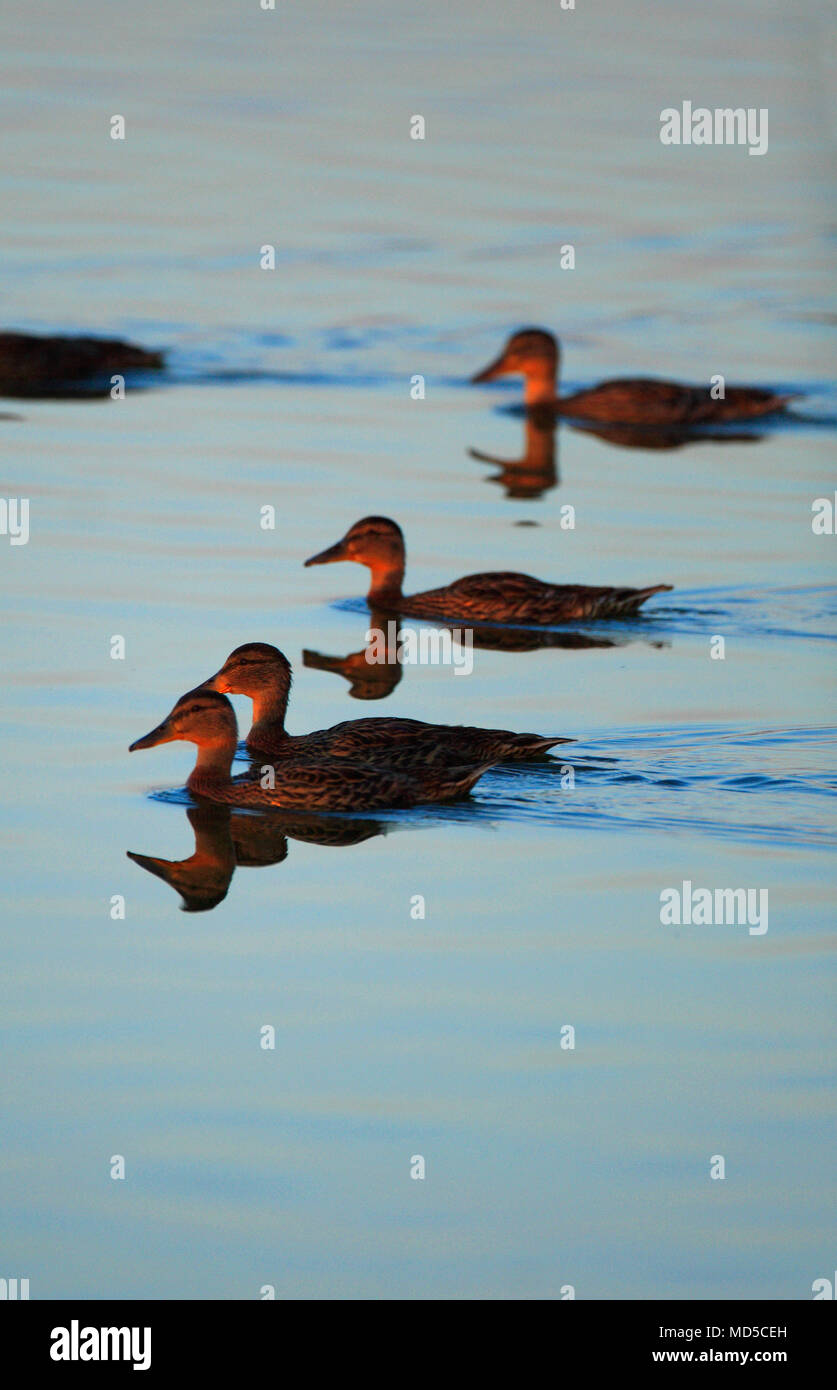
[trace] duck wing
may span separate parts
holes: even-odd
[[[559,400],[558,413],[571,417],[625,424],[687,424],[693,420],[701,393],[690,387],[675,382],[648,378],[626,378],[605,381],[587,390],[581,391]]]
[[[754,418],[785,411],[787,404],[792,400],[798,398],[801,393],[780,394],[765,388],[726,386],[724,399],[712,399],[707,389],[694,417],[696,424],[703,420],[730,421]]]
[[[526,574],[514,572],[486,572],[466,576],[445,586],[407,597],[400,606],[402,612],[425,616],[446,617],[450,619],[501,620],[515,614],[522,620],[537,620],[539,606],[551,594],[555,593],[555,587]]]
[[[568,738],[470,726],[430,724],[408,719],[353,720],[328,732],[340,732],[339,751],[403,770],[422,770],[440,762],[447,765],[539,757],[554,745],[574,741]],[[361,730],[351,728],[353,724],[368,726]]]
[[[274,740],[267,734],[260,735],[261,741],[251,740],[250,747],[253,754],[258,749],[280,758],[294,760],[303,757],[353,757],[362,759],[367,752],[398,746],[425,736],[437,726],[413,719],[389,717],[370,717],[344,721],[333,726],[301,735],[288,735],[282,731]]]
[[[768,414],[782,409],[790,398],[762,388],[727,387],[723,399],[714,399],[708,387],[695,387],[672,381],[649,378],[626,378],[606,381],[588,390],[578,392],[559,401],[558,413],[565,416],[624,425],[648,425],[685,427],[707,421],[733,420]]]
[[[411,803],[405,800],[405,784],[397,775],[371,765],[353,764],[344,759],[336,763],[313,759],[298,758],[293,760],[277,760],[273,767],[272,786],[265,784],[265,767],[259,768],[259,777],[235,780],[221,785],[204,785],[197,790],[199,794],[224,803],[267,810],[271,808],[334,811],[348,811],[400,806]]]
[[[478,766],[450,766],[438,759],[428,767],[414,767],[399,773],[384,765],[340,759],[336,762],[301,759],[297,762],[279,763],[274,770],[274,787],[263,787],[260,781],[238,781],[216,786],[207,785],[197,793],[222,802],[263,809],[280,808],[349,812],[359,810],[410,807],[424,803],[452,800],[465,795],[492,763],[487,761]]]
[[[322,747],[330,756],[351,757],[362,757],[366,752],[382,751],[426,738],[436,726],[419,720],[382,716],[343,721],[330,728],[318,731],[308,736],[313,746]]]
[[[281,758],[316,757],[335,757],[374,762],[391,770],[420,771],[439,761],[462,763],[480,763],[488,759],[523,759],[540,756],[555,744],[572,741],[566,738],[468,726],[434,724],[409,718],[387,717],[371,717],[344,721],[330,728],[291,738],[286,737],[275,753]]]
[[[652,594],[670,589],[669,584],[639,589],[550,584],[526,575],[513,572],[491,572],[464,577],[446,587],[414,595],[404,601],[401,611],[419,616],[444,618],[449,621],[516,622],[528,624],[544,624],[614,615],[633,611]]]

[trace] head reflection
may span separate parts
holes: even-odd
[[[219,905],[227,895],[235,869],[273,866],[281,863],[288,857],[289,841],[297,840],[312,844],[335,847],[354,845],[387,832],[387,824],[373,820],[295,813],[251,814],[233,810],[227,805],[203,804],[184,808],[194,835],[194,852],[183,860],[170,860],[128,851],[127,856],[142,868],[167,883],[181,898],[181,910],[189,912],[209,911]]]

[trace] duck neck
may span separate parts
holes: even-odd
[[[535,408],[528,413],[525,423],[526,452],[524,462],[527,470],[544,474],[555,475],[555,443],[556,421],[554,412]]]
[[[187,787],[193,791],[199,791],[203,788],[227,784],[230,780],[231,767],[236,745],[235,738],[198,745],[198,753],[195,765],[187,781]]]
[[[252,695],[252,707],[253,723],[247,738],[247,744],[258,743],[260,736],[270,735],[273,741],[287,737],[284,725],[289,696],[289,685],[278,683],[272,688],[258,691]]]
[[[556,384],[557,380],[557,363],[554,371],[547,368],[527,372],[525,379],[525,404],[528,409],[540,406],[554,406],[557,402]]]
[[[230,832],[230,807],[214,805],[210,807],[190,807],[187,812],[195,837],[195,851],[189,860],[189,864],[223,868],[235,864],[235,857]]]
[[[405,559],[403,553],[399,558],[385,561],[381,560],[370,564],[371,583],[367,598],[370,608],[389,609],[397,606],[403,596],[402,590],[405,566]]]

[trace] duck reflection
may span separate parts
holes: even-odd
[[[699,430],[692,430],[641,425],[611,424],[595,425],[578,422],[566,425],[575,432],[592,435],[615,447],[653,451],[672,451],[690,444],[705,443],[755,443],[765,438],[764,432],[752,431],[735,431],[707,426]]]
[[[380,639],[368,639],[366,645],[344,657],[329,656],[305,649],[301,652],[304,667],[338,674],[349,682],[348,696],[362,700],[385,699],[398,685],[409,662],[404,660],[403,630],[399,628],[401,635],[398,645],[388,644],[386,664],[380,662]],[[486,625],[469,627],[473,647],[496,652],[523,653],[547,649],[581,650],[623,647],[640,641],[656,649],[671,646],[670,641],[647,637],[635,631],[604,636],[581,630],[538,630]],[[368,631],[387,633],[393,615],[372,614]],[[434,620],[433,627],[450,632],[454,641],[463,629]]]
[[[500,471],[491,475],[486,481],[503,487],[509,500],[537,500],[560,482],[557,455],[556,419],[553,412],[533,410],[525,416],[525,452],[519,459],[505,459],[471,448],[468,455],[476,460],[497,466]]]
[[[467,454],[475,460],[497,466],[499,471],[490,475],[485,481],[504,487],[506,499],[518,501],[538,500],[560,483],[558,428],[596,437],[614,447],[655,452],[676,450],[691,444],[722,443],[755,443],[765,438],[764,432],[705,426],[698,429],[613,423],[597,423],[561,420],[550,410],[534,407],[524,415],[525,451],[519,459],[506,459],[471,447]]]
[[[308,668],[332,672],[343,677],[350,684],[349,694],[352,698],[369,701],[383,699],[393,693],[403,676],[403,644],[397,636],[393,642],[387,613],[371,609],[368,624],[368,631],[382,633],[385,646],[385,660],[371,659],[376,642],[370,637],[363,648],[344,657],[328,655],[307,649],[302,652],[303,665]]]
[[[191,912],[210,911],[225,899],[236,867],[264,867],[281,863],[287,858],[290,840],[333,847],[354,845],[387,832],[387,824],[371,819],[350,819],[295,813],[291,814],[251,815],[233,811],[226,805],[202,804],[185,810],[194,834],[195,848],[193,854],[182,860],[174,861],[127,851],[128,857],[141,867],[164,881],[180,895],[182,910]]]
[[[225,898],[236,866],[236,851],[231,832],[231,812],[228,806],[201,805],[187,808],[186,815],[194,833],[195,848],[193,854],[182,860],[174,861],[127,851],[128,857],[143,868],[168,883],[182,898],[182,909],[191,912],[211,910]],[[286,844],[281,858],[288,852]]]

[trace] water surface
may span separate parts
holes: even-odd
[[[90,0],[79,7],[3,16],[11,67],[1,99],[13,139],[3,216],[5,324],[19,328],[123,333],[170,350],[167,376],[130,386],[125,401],[3,401],[4,495],[31,498],[30,544],[2,547],[7,791],[3,799],[5,1095],[1,1175],[4,1277],[29,1277],[32,1297],[254,1298],[267,1283],[283,1298],[557,1297],[567,1284],[582,1298],[805,1297],[831,1268],[833,968],[834,537],[812,535],[811,501],[833,493],[833,199],[823,63],[825,9],[813,2],[775,10],[753,0],[529,7],[357,4],[348,16],[321,2],[269,12],[210,3],[128,9]],[[288,725],[295,733],[372,712],[570,734],[551,765],[493,769],[465,805],[311,823],[191,822],[182,788],[192,757],[182,744],[128,757],[127,747],[244,640],[279,644],[296,668]],[[635,620],[573,629],[575,640],[516,651],[476,647],[473,675],[412,665],[380,700],[356,701],[344,676],[302,662],[304,651],[343,659],[365,647],[364,571],[349,565],[306,571],[301,563],[370,511],[396,516],[408,537],[408,591],[489,567],[587,583],[674,584]],[[805,391],[798,420],[676,450],[627,449],[584,431],[561,428],[549,476],[516,489],[470,449],[507,462],[527,456],[517,386],[467,387],[510,329],[533,320],[561,333],[567,389],[624,372],[730,379]],[[662,148],[658,111],[681,100],[770,108],[770,153]],[[682,884],[769,889],[770,929],[660,925],[660,892]],[[181,862],[193,855],[197,828],[212,868],[186,913],[172,885],[127,855]],[[126,142],[107,138],[112,113],[126,115]],[[407,138],[414,111],[428,120],[424,144]],[[262,244],[276,245],[276,271],[258,269]],[[559,247],[576,245],[576,270],[560,271]],[[110,1180],[110,1155],[125,1155],[127,1180]],[[426,400],[409,399],[413,374],[426,376]],[[112,635],[126,637],[126,660],[109,659]],[[425,1181],[409,1179],[412,1155],[425,1156]],[[276,1028],[275,1051],[259,1048],[262,1025]],[[708,1178],[715,1154],[726,1157],[725,1181]],[[276,507],[276,530],[259,529],[264,505]],[[109,917],[115,894],[126,898],[125,922]]]

